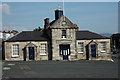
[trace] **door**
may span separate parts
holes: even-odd
[[[96,44],[91,44],[91,57],[97,58],[96,57]]]
[[[64,49],[63,50],[63,60],[68,60],[68,49],[66,48]]]
[[[60,55],[64,56],[63,57],[63,60],[69,60],[68,57],[70,54],[70,45],[68,44],[69,45],[65,44],[67,45],[60,45]]]
[[[29,47],[29,60],[34,60],[34,47]]]

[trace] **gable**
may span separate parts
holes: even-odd
[[[77,25],[72,23],[67,17],[63,15],[64,16],[62,16],[57,20],[52,21],[50,27],[51,28],[78,28],[78,26]]]

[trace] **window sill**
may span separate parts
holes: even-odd
[[[12,55],[12,58],[18,58],[20,56],[18,55]]]
[[[107,51],[101,51],[101,53],[105,53]]]
[[[63,39],[67,39],[65,38],[60,38]]]
[[[39,54],[42,56],[46,56],[48,54]]]
[[[85,53],[83,52],[77,52],[80,53]]]

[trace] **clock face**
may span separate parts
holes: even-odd
[[[62,26],[64,26],[68,23],[66,21],[62,21]]]

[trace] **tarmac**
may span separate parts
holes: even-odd
[[[12,78],[43,78],[118,78],[120,75],[118,72],[119,68],[118,67],[120,62],[118,61],[119,59],[118,55],[113,55],[113,61],[100,61],[88,60],[72,61],[0,61],[0,78],[2,78],[2,80],[6,80]]]
[[[81,61],[23,61],[9,62],[11,61],[7,62],[4,62],[3,65],[3,78],[118,78],[118,64],[117,62],[107,61],[91,61],[83,60]]]

